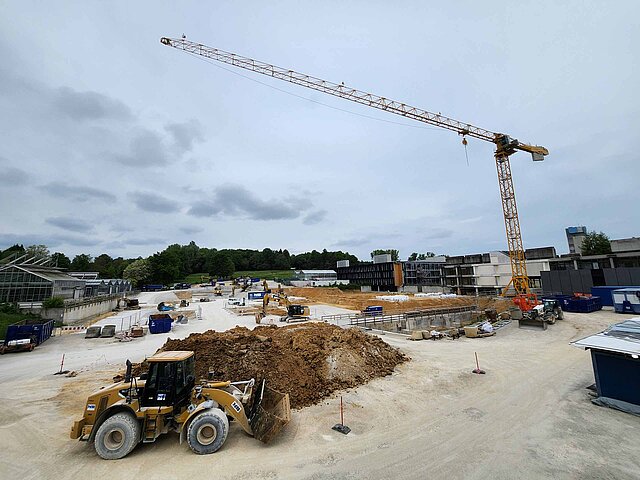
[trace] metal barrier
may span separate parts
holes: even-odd
[[[357,315],[351,318],[349,324],[353,326],[376,329],[385,330],[391,329],[393,331],[410,330],[419,329],[420,324],[427,324],[422,326],[422,328],[429,328],[435,320],[440,317],[444,324],[452,323],[451,316],[470,313],[477,310],[477,305],[470,305],[469,306],[438,308],[411,311],[399,314],[376,316],[369,316]]]

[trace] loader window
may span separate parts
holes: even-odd
[[[172,403],[174,394],[175,363],[167,363],[155,362],[150,365],[149,376],[145,386],[143,401],[144,406],[168,405]]]

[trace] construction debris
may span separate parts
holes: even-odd
[[[363,384],[374,378],[390,375],[398,364],[408,361],[408,357],[379,339],[354,328],[346,329],[322,323],[309,322],[302,324],[283,327],[269,326],[257,326],[253,331],[241,326],[225,332],[210,331],[193,334],[182,340],[169,339],[159,351],[194,351],[196,359],[196,377],[218,379],[254,377],[258,382],[265,378],[271,388],[290,394],[292,408],[299,408],[315,404],[335,391]],[[145,366],[138,365],[138,371],[146,370]]]

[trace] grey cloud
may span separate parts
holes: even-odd
[[[134,203],[139,209],[150,212],[167,213],[172,213],[178,211],[180,207],[176,203],[175,201],[168,199],[158,194],[149,192],[135,192],[130,194]]]
[[[126,166],[135,167],[163,166],[169,163],[169,158],[161,137],[156,133],[148,130],[144,130],[136,135],[130,142],[129,154],[117,154],[112,157],[118,162]]]
[[[4,248],[8,247],[16,243],[26,245],[42,244],[46,245],[50,248],[54,248],[64,244],[85,247],[97,245],[99,242],[94,239],[87,237],[80,237],[62,234],[58,235],[28,234],[0,234],[0,245]]]
[[[220,206],[214,201],[207,200],[199,202],[195,205],[191,206],[187,213],[194,216],[199,217],[211,217],[216,216],[223,211],[222,207]]]
[[[84,233],[89,232],[93,229],[92,225],[85,222],[76,218],[68,217],[51,217],[44,220],[49,224],[63,229],[68,230],[75,232]]]
[[[51,239],[47,242],[45,242],[48,246],[52,246],[62,244],[67,244],[75,246],[87,247],[91,247],[95,246],[101,242],[93,238],[84,237],[80,237],[65,235],[55,235],[47,238]]]
[[[311,225],[316,224],[321,222],[326,218],[327,212],[326,210],[317,210],[319,211],[312,212],[308,214],[304,217],[303,222],[306,225]]]
[[[357,247],[365,245],[370,243],[370,240],[366,238],[360,238],[356,239],[347,239],[334,243],[333,246],[338,247]]]
[[[188,214],[200,217],[210,217],[222,214],[228,216],[243,217],[255,220],[275,220],[296,218],[312,204],[306,199],[287,199],[287,201],[269,200],[261,200],[243,186],[227,184],[216,188],[212,199],[194,205],[188,210]]]
[[[123,103],[117,100],[96,92],[89,91],[83,92],[79,92],[67,87],[62,87],[55,90],[53,101],[54,108],[59,112],[75,120],[81,121],[88,120],[108,119],[127,120],[132,118],[132,114],[129,108]]]
[[[109,201],[115,201],[117,197],[115,195],[103,190],[91,187],[72,185],[60,182],[52,182],[41,187],[44,190],[51,195],[56,197],[72,199],[78,201],[86,201],[94,199]]]
[[[13,167],[4,167],[2,175],[3,177],[3,186],[7,187],[16,186],[21,186],[25,185],[29,183],[30,177],[28,173],[20,169]]]
[[[448,229],[437,229],[432,231],[425,233],[427,234],[422,235],[422,238],[426,240],[439,239],[448,238],[452,236],[454,232],[452,230]]]
[[[203,228],[198,227],[194,226],[186,226],[179,229],[186,234],[194,234],[199,233],[203,231]]]
[[[192,150],[194,143],[204,141],[201,123],[194,119],[190,120],[182,123],[174,123],[168,124],[164,127],[172,136],[175,144],[179,153],[187,152]]]
[[[167,244],[167,241],[163,238],[135,238],[125,242],[129,245],[143,246],[148,245]]]
[[[118,224],[120,225],[112,225],[111,228],[112,231],[123,233],[126,233],[134,231],[134,228],[130,226],[126,225]]]

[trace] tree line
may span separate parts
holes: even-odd
[[[150,283],[167,284],[183,280],[188,275],[194,273],[205,273],[215,277],[231,277],[237,271],[305,269],[335,269],[338,260],[348,260],[353,264],[360,262],[356,256],[343,251],[313,251],[291,256],[288,250],[274,250],[267,248],[262,250],[238,249],[220,249],[200,247],[193,241],[187,245],[174,244],[148,257],[128,258],[119,257],[113,258],[106,253],[93,257],[87,254],[79,254],[72,259],[61,252],[51,253],[45,245],[34,245],[26,247],[17,244],[0,252],[0,261],[18,257],[25,254],[31,257],[49,257],[49,264],[69,271],[88,272],[98,272],[100,278],[124,278],[132,281],[137,285]]]

